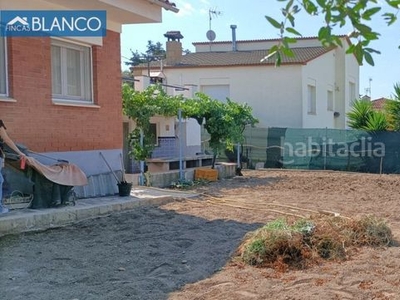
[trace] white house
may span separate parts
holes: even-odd
[[[201,142],[201,127],[195,119],[187,119],[181,118],[180,120],[176,117],[154,116],[150,118],[150,127],[151,133],[154,137],[154,146],[151,159],[146,160],[149,172],[161,172],[175,170],[179,170],[179,157],[182,156],[184,169],[210,165],[212,160],[210,155],[206,155],[202,153]],[[195,96],[195,87],[191,86],[174,86],[168,85],[168,87],[164,85],[164,88],[169,90],[170,95],[181,95],[185,98],[191,98]],[[134,85],[136,91],[144,91],[150,84],[150,76],[136,76]],[[131,173],[138,173],[140,170],[139,162],[131,159],[131,167],[128,171]],[[124,124],[131,131],[136,127],[135,123],[126,116],[124,116]],[[161,76],[156,78],[163,78],[162,72],[157,72],[149,75],[152,76]]]
[[[259,127],[323,128],[346,128],[346,114],[349,110],[352,101],[357,97],[359,88],[359,66],[354,56],[345,53],[350,43],[349,39],[344,36],[340,37],[344,47],[334,47],[324,48],[316,37],[299,38],[296,44],[291,47],[296,57],[283,57],[281,67],[275,67],[275,60],[262,61],[271,47],[280,41],[276,39],[258,40],[229,41],[193,43],[196,52],[183,55],[180,40],[183,36],[178,32],[169,32],[165,35],[168,39],[166,45],[167,57],[165,61],[151,63],[150,68],[146,65],[134,67],[134,74],[156,76],[166,85],[181,86],[190,85],[216,99],[223,101],[228,97],[233,101],[246,102],[253,108],[254,114],[260,121]],[[233,25],[232,37],[236,37]],[[172,94],[174,88],[169,88]]]

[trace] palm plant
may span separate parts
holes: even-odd
[[[384,131],[388,130],[389,126],[389,123],[387,119],[387,115],[383,112],[379,111],[373,111],[373,112],[369,117],[366,123],[366,125],[363,129],[367,131]]]
[[[387,113],[388,117],[388,121],[391,129],[395,131],[399,131],[400,129],[400,83],[396,83],[394,86],[395,91],[393,95],[393,99],[392,100],[388,100],[385,105],[385,109]]]
[[[383,131],[388,130],[389,126],[386,114],[383,112],[376,111],[374,110],[370,101],[360,99],[354,102],[353,107],[351,111],[347,113],[349,127],[356,129],[370,131]]]

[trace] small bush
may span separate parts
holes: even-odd
[[[261,228],[249,234],[239,249],[239,253],[243,261],[249,265],[271,267],[283,270],[294,268],[303,268],[309,265],[314,264],[322,259],[337,260],[343,260],[347,258],[350,247],[371,246],[389,246],[393,244],[393,237],[390,229],[387,225],[385,221],[372,216],[367,216],[357,219],[350,219],[339,217],[335,217],[319,215],[305,219],[300,219],[291,223],[286,218],[280,218],[268,223]]]
[[[351,222],[350,226],[353,232],[352,237],[352,244],[360,246],[391,246],[393,243],[393,237],[392,233],[390,229],[384,221],[376,218],[372,216],[366,216],[358,220]]]
[[[202,179],[198,179],[193,181],[189,180],[179,180],[170,184],[170,188],[173,189],[187,190],[208,184],[209,182],[209,181]]]

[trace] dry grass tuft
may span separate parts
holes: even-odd
[[[288,219],[282,218],[270,222],[261,228],[247,235],[245,240],[239,248],[238,252],[243,261],[250,265],[266,267],[271,267],[281,271],[292,269],[301,269],[317,263],[323,259],[328,260],[345,260],[353,248],[364,246],[389,246],[393,245],[393,237],[390,229],[384,220],[371,216],[366,216],[356,219],[352,219],[322,215],[317,215],[309,218],[292,221]]]

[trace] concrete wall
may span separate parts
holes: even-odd
[[[179,182],[179,178],[180,174],[178,169],[177,171],[173,171],[154,173],[146,173],[147,181],[147,185],[155,187],[169,187],[173,183]],[[236,164],[232,163],[220,163],[215,166],[216,171],[218,169],[218,180],[235,177]],[[192,181],[194,180],[194,176],[195,168],[183,170],[183,176],[185,180]],[[139,179],[137,174],[127,174],[127,181],[131,182],[135,185],[138,185]]]

